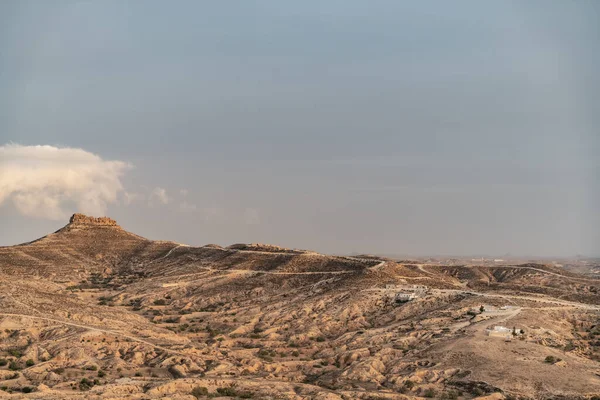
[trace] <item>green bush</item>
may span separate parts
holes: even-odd
[[[208,396],[209,392],[207,388],[205,387],[198,386],[194,388],[193,388],[191,392],[192,395],[197,398],[200,398],[204,396]]]
[[[8,368],[13,371],[20,370],[21,368],[15,361],[11,361]]]
[[[436,390],[432,388],[429,388],[425,390],[423,395],[427,398],[432,398],[436,396]]]
[[[153,304],[156,305],[166,305],[166,300],[164,299],[157,299],[155,300],[154,300]]]
[[[6,366],[8,364],[8,360],[7,360],[3,358],[1,358],[0,361],[0,366]]]
[[[250,392],[239,392],[232,387],[226,387],[222,388],[217,388],[217,392],[219,395],[226,396],[235,397],[245,399],[253,398],[254,394]]]
[[[22,356],[22,352],[19,350],[15,349],[11,349],[8,351],[10,355],[14,357],[19,358]]]
[[[230,387],[226,387],[222,388],[217,388],[217,393],[224,396],[228,396],[235,397],[237,396],[237,392],[234,388]]]
[[[456,391],[450,390],[450,391],[442,393],[439,398],[441,400],[457,400],[458,398],[458,394]]]
[[[33,359],[28,359],[26,362],[26,366],[29,367],[33,366],[35,363]]]
[[[79,389],[83,391],[86,391],[90,389],[94,386],[94,382],[91,381],[86,378],[82,378],[80,382],[79,383]]]

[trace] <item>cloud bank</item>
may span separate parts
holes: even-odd
[[[154,189],[150,195],[149,202],[149,206],[153,206],[157,204],[164,205],[170,203],[171,199],[167,193],[166,189],[159,187],[154,188]]]
[[[0,207],[12,201],[17,210],[25,216],[52,219],[64,219],[75,210],[85,213],[99,216],[105,214],[108,204],[116,202],[120,192],[124,192],[120,177],[132,166],[124,161],[107,161],[96,155],[81,149],[73,148],[61,148],[50,146],[25,146],[14,144],[0,146]]]

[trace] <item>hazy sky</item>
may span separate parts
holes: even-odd
[[[0,6],[0,244],[16,244],[60,228],[73,211],[108,214],[129,230],[154,239],[168,239],[190,244],[260,242],[339,253],[572,255],[600,253],[600,1],[350,1],[43,1],[3,0]]]

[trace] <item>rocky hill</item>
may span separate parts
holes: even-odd
[[[70,399],[237,398],[275,399],[538,398],[589,398],[600,393],[600,300],[597,280],[549,266],[535,264],[496,267],[431,265],[366,256],[334,256],[264,244],[208,245],[196,248],[168,241],[151,241],[123,230],[114,220],[75,214],[63,229],[32,242],[0,249],[0,398]],[[491,328],[507,325],[509,334],[488,334]]]

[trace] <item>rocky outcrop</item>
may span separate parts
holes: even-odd
[[[78,213],[76,213],[70,218],[69,225],[78,225],[101,226],[113,226],[117,227],[118,225],[116,221],[110,218],[106,217],[93,217]]]

